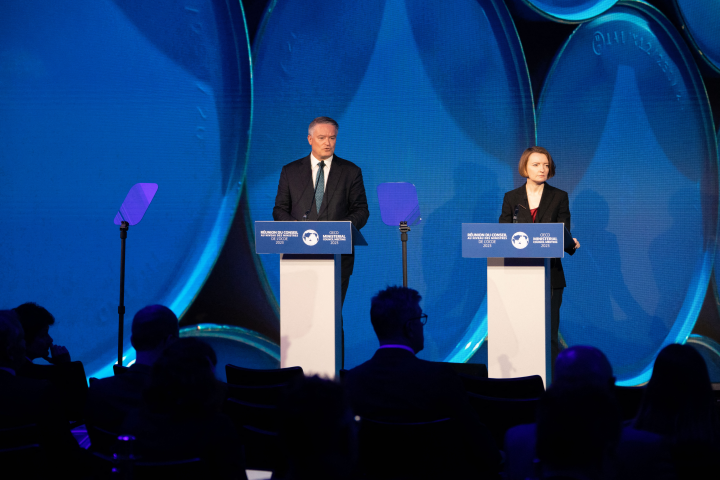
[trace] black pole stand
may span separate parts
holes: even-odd
[[[406,221],[402,221],[400,224],[399,229],[401,233],[402,250],[403,272],[403,286],[406,287],[408,286],[407,273],[407,243],[408,237],[407,233],[411,230],[408,226]]]
[[[125,315],[124,296],[125,270],[125,255],[127,234],[129,227],[129,223],[123,220],[120,227],[121,249],[120,283],[120,294],[118,310],[119,318],[118,352],[118,360],[117,365],[122,367],[123,359],[124,313]]]

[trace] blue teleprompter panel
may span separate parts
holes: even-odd
[[[352,223],[348,221],[256,221],[255,226],[255,234],[256,254],[277,254],[281,253],[294,254],[352,254]]]
[[[564,237],[565,231],[563,223],[542,223],[538,224],[524,223],[511,224],[489,223],[462,223],[462,257],[475,258],[564,258]]]

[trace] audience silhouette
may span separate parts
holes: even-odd
[[[144,461],[167,461],[200,458],[208,469],[208,478],[246,478],[242,442],[230,418],[220,412],[224,395],[222,384],[215,377],[216,356],[214,351],[207,343],[195,338],[184,338],[176,341],[165,349],[152,367],[150,384],[145,392],[145,405],[129,413],[120,429],[121,434],[134,436],[136,452]]]
[[[55,324],[55,317],[46,309],[33,302],[28,302],[19,306],[14,309],[22,326],[25,333],[26,352],[26,356],[29,361],[25,364],[23,368],[27,369],[33,366],[32,362],[38,358],[42,358],[51,364],[69,363],[71,360],[70,354],[65,346],[55,345],[52,338],[49,333],[49,327]]]
[[[136,361],[125,373],[111,377],[93,381],[88,391],[86,407],[86,423],[91,427],[96,427],[109,432],[117,433],[128,412],[143,405],[143,394],[150,384],[152,367],[165,349],[179,338],[178,318],[170,309],[161,305],[152,305],[139,310],[133,319],[131,342],[136,351]],[[89,428],[88,431],[96,446],[98,443],[95,428]]]
[[[341,480],[357,478],[358,453],[357,446],[357,424],[342,386],[332,381],[313,376],[304,378],[294,384],[287,392],[279,406],[280,443],[284,459],[284,473],[277,478],[284,480]]]
[[[470,456],[459,455],[459,459],[472,458],[472,468],[475,473],[492,472],[498,470],[501,460],[501,454],[488,430],[478,419],[471,407],[461,382],[453,370],[444,364],[422,360],[415,356],[424,348],[423,326],[427,319],[419,304],[421,297],[415,289],[392,286],[378,293],[371,301],[370,317],[380,345],[373,357],[364,363],[347,371],[344,381],[352,405],[356,414],[370,419],[388,422],[425,422],[451,418],[458,431],[448,442],[458,440],[458,451],[468,447],[472,452]],[[398,459],[398,462],[415,462],[409,459]]]
[[[42,473],[42,469],[51,464],[54,471],[67,473],[69,469],[77,459],[79,447],[71,433],[67,422],[61,409],[57,391],[50,382],[20,376],[16,373],[27,363],[24,332],[15,312],[11,310],[0,311],[0,429],[6,430],[21,427],[28,427],[29,431],[27,441],[32,444],[37,443],[42,447],[42,453],[49,462],[42,464],[24,465],[25,471],[24,478],[29,478]],[[2,465],[4,469],[8,466]]]
[[[671,344],[665,347],[656,358],[651,378],[646,388],[645,395],[634,423],[634,428],[666,436],[672,440],[673,457],[678,477],[691,479],[716,478],[720,468],[720,426],[717,407],[705,362],[700,354],[688,345]]]

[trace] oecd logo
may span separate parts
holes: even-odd
[[[511,241],[513,246],[518,249],[523,249],[527,247],[529,243],[529,239],[527,235],[523,232],[517,232],[512,236]]]
[[[313,246],[317,244],[319,240],[319,236],[317,232],[313,230],[307,230],[302,234],[302,239],[305,244],[309,246]]]

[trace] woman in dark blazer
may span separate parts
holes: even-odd
[[[520,175],[527,178],[527,182],[522,186],[505,194],[499,223],[513,223],[516,214],[516,223],[564,223],[566,228],[570,231],[570,216],[568,193],[550,185],[545,182],[555,174],[555,165],[549,152],[543,147],[534,146],[526,149],[521,156],[518,168]],[[562,299],[563,290],[566,285],[562,264],[560,258],[553,258],[550,263],[551,269],[551,349],[553,366],[559,350],[558,337],[560,310]],[[580,245],[576,238],[574,249],[566,250],[571,256]]]

